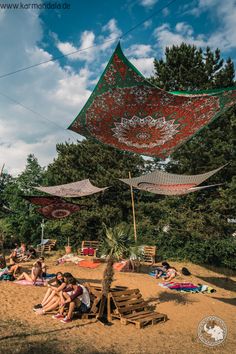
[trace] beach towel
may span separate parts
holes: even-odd
[[[150,276],[155,277],[156,277],[156,272],[155,271],[151,271],[149,274]],[[159,278],[165,277],[166,275],[166,274],[164,271],[160,276]]]
[[[202,293],[212,293],[216,291],[216,290],[212,288],[207,285],[201,284],[195,285],[192,283],[182,282],[184,283],[170,282],[167,282],[163,283],[159,283],[159,286],[170,289],[170,290],[174,290],[182,292],[186,292],[197,293],[201,292]]]
[[[44,286],[44,281],[42,280],[37,280],[35,284],[33,284],[33,282],[26,280],[18,280],[14,281],[14,284],[25,285],[31,285],[40,286]]]
[[[90,268],[93,269],[99,267],[100,263],[94,263],[90,261],[84,260],[83,260],[79,262],[78,265],[80,267]]]
[[[69,255],[65,255],[57,260],[58,265],[59,264],[62,264],[67,262],[71,262],[77,264],[84,259],[77,256],[74,256],[74,254],[67,254]]]
[[[160,283],[159,286],[170,289],[170,290],[174,290],[184,292],[190,292],[195,293],[200,292],[199,286],[193,285],[195,284],[185,282],[181,283],[173,282],[166,282],[164,283]]]
[[[48,273],[44,276],[42,277],[45,279],[49,279],[57,276],[56,275],[55,273],[50,273],[52,274]]]
[[[113,267],[115,270],[120,272],[125,270],[126,266],[128,265],[128,261],[120,261],[122,262],[118,262],[114,263]]]
[[[7,273],[3,274],[0,276],[0,280],[11,281],[15,280],[14,279],[13,275],[11,274],[5,274]]]

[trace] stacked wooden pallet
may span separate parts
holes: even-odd
[[[167,316],[164,314],[158,313],[148,309],[147,303],[143,299],[139,289],[130,289],[132,290],[118,291],[113,291],[109,293],[108,300],[108,320],[110,321],[114,318],[120,319],[122,324],[135,323],[136,327],[140,329],[149,324],[153,325],[158,322],[165,321],[167,320]]]
[[[53,250],[55,248],[57,241],[56,239],[52,239],[48,240],[46,244],[42,245],[38,245],[37,247],[37,251],[40,252],[51,252],[51,250]]]

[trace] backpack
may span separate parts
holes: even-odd
[[[185,267],[183,267],[182,270],[181,269],[183,275],[187,276],[191,275],[190,271]]]

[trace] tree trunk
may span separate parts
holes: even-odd
[[[108,293],[109,293],[110,289],[113,279],[114,274],[113,265],[115,260],[114,260],[113,256],[109,256],[106,267],[103,274],[102,287],[102,292],[105,297],[107,297]]]

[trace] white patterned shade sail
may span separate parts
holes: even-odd
[[[157,170],[148,174],[137,177],[125,179],[119,179],[123,182],[135,188],[146,191],[158,194],[167,195],[181,195],[186,194],[197,191],[203,189],[215,186],[220,184],[216,184],[207,186],[197,186],[209,178],[225,166],[220,167],[207,173],[196,175],[183,175],[173,174]]]
[[[75,197],[79,197],[91,195],[105,190],[109,187],[100,188],[93,186],[89,180],[90,179],[86,179],[84,180],[83,180],[71,183],[54,186],[44,187],[36,187],[34,188],[38,190],[55,196],[64,197],[68,197],[72,198]]]

